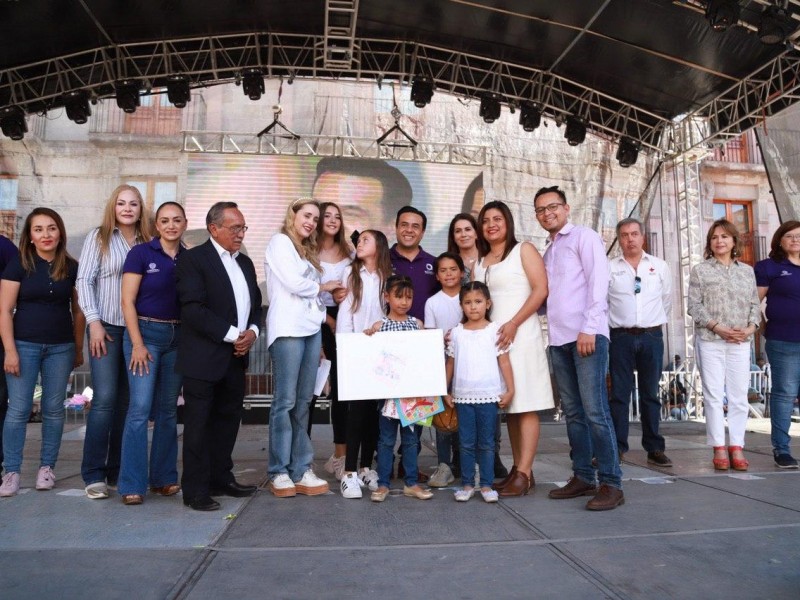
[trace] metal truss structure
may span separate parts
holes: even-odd
[[[185,131],[183,135],[182,152],[194,153],[311,156],[322,156],[368,158],[402,161],[412,161],[477,166],[488,165],[489,151],[488,146],[417,141],[416,146],[401,140],[379,142],[375,139],[367,138],[324,135],[304,135],[300,138],[282,134],[266,135],[257,137],[250,133],[211,132],[204,131]]]
[[[517,106],[524,101],[536,102],[543,113],[561,123],[569,114],[581,117],[595,134],[614,140],[624,135],[640,142],[645,149],[660,152],[674,125],[670,120],[561,76],[519,65],[423,44],[400,41],[356,38],[352,35],[353,13],[345,27],[336,26],[349,12],[345,4],[356,6],[356,2],[328,1],[326,36],[314,36],[257,32],[234,35],[199,37],[107,46],[27,65],[0,71],[0,106],[16,105],[33,114],[61,104],[64,95],[74,90],[87,90],[92,98],[109,98],[115,96],[114,83],[121,80],[138,80],[146,90],[165,86],[169,75],[186,74],[193,88],[236,81],[245,68],[261,67],[267,77],[300,77],[365,81],[394,80],[409,84],[417,74],[432,78],[438,90],[465,97],[476,97],[487,91],[497,92],[509,106]]]

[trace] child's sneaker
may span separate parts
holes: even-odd
[[[326,494],[329,490],[328,482],[315,475],[312,469],[308,469],[300,480],[295,483],[296,492],[300,494],[312,496]]]
[[[498,502],[499,495],[497,491],[492,489],[485,489],[481,488],[481,495],[483,499],[486,503],[494,503]]]
[[[0,485],[0,497],[10,497],[16,495],[19,489],[19,473],[15,472],[8,472],[2,479],[2,485]]]
[[[340,487],[343,498],[354,499],[358,499],[362,498],[362,493],[359,478],[355,472],[348,472],[341,480]]]
[[[440,463],[429,480],[428,484],[430,487],[441,488],[446,487],[453,483],[455,479],[450,467],[445,463]]]
[[[107,484],[103,481],[95,482],[90,484],[85,487],[85,492],[88,498],[93,499],[105,499],[109,497],[109,493]]]
[[[360,480],[364,486],[368,487],[369,491],[376,491],[378,488],[378,475],[376,471],[363,466],[360,473]]]
[[[39,470],[37,476],[35,488],[38,490],[50,490],[55,486],[56,480],[54,472],[50,466],[42,466]]]
[[[326,462],[324,466],[325,471],[335,476],[336,480],[341,480],[344,475],[345,469],[345,456],[337,457],[333,454]]]
[[[454,493],[454,497],[457,502],[466,502],[470,500],[473,496],[475,492],[475,488],[463,488],[458,490]]]

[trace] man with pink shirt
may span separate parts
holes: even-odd
[[[547,248],[543,256],[548,277],[549,294],[546,307],[550,342],[549,353],[566,421],[573,465],[573,476],[565,486],[550,491],[549,498],[560,499],[593,496],[585,507],[592,511],[611,510],[624,503],[616,439],[607,399],[606,377],[608,361],[609,334],[607,296],[609,283],[608,265],[602,240],[594,230],[568,223],[570,209],[563,191],[556,186],[539,189],[534,198],[536,218],[549,235]],[[597,458],[597,476],[600,488],[595,487],[595,470],[592,465],[592,457]]]

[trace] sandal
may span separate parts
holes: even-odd
[[[714,452],[714,456],[712,462],[715,470],[722,471],[727,471],[730,467],[729,456],[724,446],[715,447],[717,446],[713,447]],[[717,455],[724,453],[723,458]]]
[[[740,446],[729,446],[728,451],[732,468],[737,471],[748,471],[749,463],[743,454],[743,448]]]

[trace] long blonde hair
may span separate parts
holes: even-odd
[[[322,268],[319,259],[319,252],[317,238],[317,228],[306,238],[301,238],[295,229],[294,224],[295,217],[301,208],[310,204],[315,206],[319,209],[320,205],[318,201],[307,197],[301,197],[290,204],[287,208],[284,224],[281,228],[281,232],[289,237],[299,255],[312,264],[317,271],[322,272]]]
[[[141,242],[149,242],[153,237],[155,232],[153,216],[146,206],[139,190],[134,186],[123,184],[115,188],[105,206],[102,221],[97,234],[100,245],[100,253],[102,257],[108,253],[113,232],[117,225],[115,208],[118,197],[123,191],[132,191],[140,202],[140,216],[136,224],[136,237]]]

